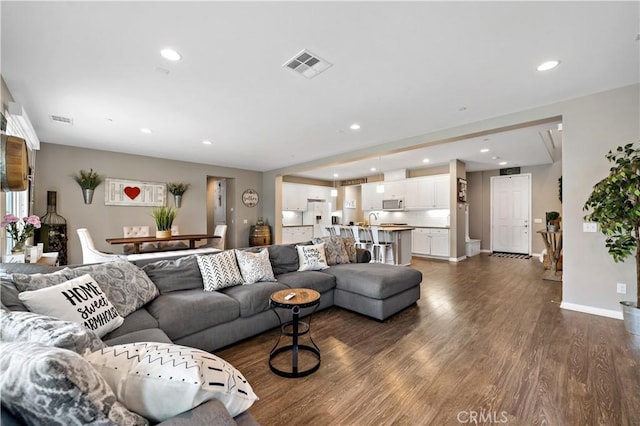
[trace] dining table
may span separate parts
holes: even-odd
[[[140,246],[144,243],[153,243],[173,241],[189,241],[189,249],[195,249],[195,242],[200,240],[221,238],[222,237],[211,234],[182,234],[180,235],[173,235],[169,237],[160,238],[153,236],[129,237],[122,237],[106,238],[106,242],[113,245],[124,244],[131,244],[133,247],[133,253],[136,254],[140,253]]]

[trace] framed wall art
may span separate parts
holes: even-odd
[[[142,206],[146,207],[153,206],[162,206],[166,205],[167,193],[167,187],[165,183],[137,181],[114,178],[105,178],[105,205],[126,206]]]

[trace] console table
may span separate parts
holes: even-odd
[[[562,271],[558,271],[558,263],[560,259],[562,251],[562,231],[553,231],[541,230],[536,232],[539,233],[543,239],[549,259],[550,268],[546,270],[542,278],[546,280],[562,281]]]
[[[164,238],[158,238],[154,236],[136,237],[125,237],[107,238],[106,242],[110,244],[132,244],[134,247],[134,254],[140,253],[140,245],[143,243],[149,243],[173,241],[189,240],[189,249],[195,249],[195,241],[206,239],[222,238],[212,234],[185,234],[183,235],[174,235]]]

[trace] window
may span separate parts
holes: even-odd
[[[4,192],[5,202],[5,212],[2,212],[2,219],[6,213],[11,213],[21,218],[25,217],[29,215],[29,190],[17,192]],[[11,120],[8,120],[7,125],[6,134],[8,135],[22,137],[12,124]],[[4,241],[5,248],[5,253],[9,253],[13,244],[14,243],[9,241],[8,235],[4,234],[7,238]],[[5,111],[6,116],[8,115]]]

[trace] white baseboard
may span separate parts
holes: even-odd
[[[589,306],[563,302],[559,305],[563,309],[586,313],[601,316],[622,320],[623,316],[622,312],[613,310],[598,308]]]
[[[488,249],[481,249],[480,252],[483,253],[492,253],[492,250]]]
[[[449,260],[451,262],[458,262],[466,259],[468,257],[466,255],[456,258],[450,257]]]

